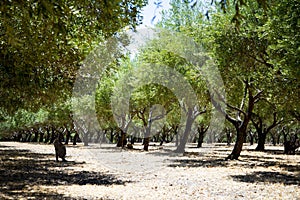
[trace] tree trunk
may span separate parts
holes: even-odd
[[[43,142],[44,140],[45,131],[44,133],[45,129],[43,128],[41,128],[40,137],[39,138],[39,142]]]
[[[191,129],[191,124],[189,123],[187,123],[186,128],[184,132],[183,137],[182,137],[178,146],[176,150],[175,151],[175,152],[180,153],[184,153],[186,144],[188,139],[189,134]]]
[[[198,141],[197,145],[197,149],[198,148],[202,147],[203,142],[204,134],[199,135],[201,134],[199,133]]]
[[[89,134],[90,133],[86,132],[83,134],[83,139],[82,137],[84,145],[84,146],[88,146],[88,141],[89,143],[88,139],[89,141],[89,136],[88,138]]]
[[[178,131],[179,127],[177,124],[176,126],[172,126],[174,131],[175,139],[175,146],[178,147],[179,143],[179,138]],[[174,136],[173,137],[174,139]]]
[[[276,136],[274,135],[272,135],[272,142],[273,146],[276,146]]]
[[[26,142],[30,142],[31,141],[31,137],[32,135],[31,131],[28,131],[28,135],[26,141]]]
[[[113,134],[114,130],[112,129],[111,128],[110,135],[110,142],[113,143],[114,141],[114,135]]]
[[[18,132],[17,135],[17,142],[21,142],[22,136],[22,132]]]
[[[50,131],[49,127],[44,128],[46,129],[46,137],[44,141],[44,143],[48,143],[50,139]]]
[[[249,135],[250,138],[249,139],[250,145],[253,145],[254,143],[254,136],[252,132],[250,130]]]
[[[125,147],[126,143],[127,144],[126,138],[126,134],[121,128],[121,137],[119,137],[117,145],[117,147],[123,147],[121,148]]]
[[[144,151],[148,151],[148,149],[150,141],[150,137],[146,137],[145,139],[144,137]]]
[[[202,146],[202,145],[205,133],[206,133],[207,129],[204,128],[204,126],[200,126],[202,127],[198,127],[198,141],[197,148],[203,147]]]
[[[101,137],[103,133],[104,136],[104,132],[99,131],[95,133],[97,134],[95,141],[93,142],[96,143],[102,143]]]
[[[275,113],[277,112],[273,113],[273,118],[274,116],[273,122],[270,126],[263,128],[264,127],[263,122],[263,120],[258,116],[259,121],[257,122],[259,123],[255,123],[253,119],[252,121],[257,131],[258,135],[258,146],[256,148],[257,151],[264,151],[265,149],[265,143],[267,134],[275,127],[280,123],[283,121],[277,121],[277,117],[276,119],[277,113]],[[273,144],[276,143],[275,140],[274,135],[272,136],[273,142]]]
[[[26,131],[24,130],[22,131],[21,132],[21,136],[22,134],[21,138],[21,142],[26,142],[27,136]]]
[[[79,136],[77,132],[76,132],[73,138],[73,145],[76,145],[77,144],[77,140]]]
[[[102,133],[101,141],[98,141],[102,143],[107,143],[107,136],[106,138],[107,134],[107,129],[103,131],[105,132]]]
[[[162,146],[164,141],[166,141],[166,134],[164,133],[162,133],[161,141],[160,142],[160,146]]]
[[[146,131],[143,143],[144,147],[144,150],[147,151],[148,151],[148,149],[150,141],[150,135],[151,125],[150,123],[146,129]]]
[[[69,129],[68,128],[67,126],[66,129],[66,137],[65,144],[66,146],[69,142],[71,133]]]
[[[175,152],[180,153],[184,153],[186,144],[188,139],[194,119],[192,119],[192,114],[193,110],[191,109],[189,109],[188,112],[188,114],[185,128],[183,136],[181,139],[179,144],[176,150],[175,151]]]
[[[136,138],[135,136],[131,136],[130,142],[133,146],[134,142],[135,144]]]
[[[258,144],[255,150],[258,151],[264,151],[265,149],[265,145],[266,137],[267,133],[262,131],[260,132],[258,132]]]
[[[178,147],[179,143],[179,136],[177,132],[175,138],[176,142],[175,140],[175,146]]]
[[[121,131],[121,147],[125,147],[125,146],[127,143],[126,137],[126,133],[123,131]]]
[[[227,141],[227,145],[230,146],[231,145],[232,137],[231,133],[229,132],[227,132],[226,135]]]
[[[232,153],[226,158],[232,160],[234,159],[238,159],[242,150],[243,144],[246,137],[247,133],[245,128],[237,128],[237,139],[235,143],[234,148],[232,152]]]
[[[50,128],[52,129],[51,134],[51,138],[49,143],[52,144],[55,139],[55,128],[54,127]]]
[[[36,129],[32,130],[34,133],[34,137],[32,141],[33,142],[37,142],[38,140],[38,130],[34,130]]]
[[[44,138],[44,132],[42,130],[40,133],[39,142],[42,143]]]
[[[277,144],[280,144],[280,139],[281,135],[279,134],[278,133],[277,140]]]

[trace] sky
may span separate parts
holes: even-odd
[[[163,10],[166,10],[170,8],[169,2],[171,1],[169,0],[149,0],[148,3],[148,5],[143,8],[143,10],[142,14],[144,18],[143,20],[143,24],[140,26],[143,27],[148,26],[153,27],[155,23],[157,23],[161,18],[160,12]],[[154,4],[159,2],[161,2],[160,7],[158,7],[158,6]],[[152,24],[151,20],[152,20],[155,15],[156,17],[153,22]]]

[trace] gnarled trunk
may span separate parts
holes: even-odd
[[[208,125],[205,129],[204,125],[202,125],[197,129],[198,131],[198,139],[197,148],[198,148],[202,147],[203,139],[204,141],[204,136],[207,131],[209,127]]]
[[[267,133],[262,131],[259,133],[258,134],[258,144],[255,150],[258,151],[264,151],[265,149],[265,145],[266,137]]]
[[[73,145],[77,145],[77,140],[79,137],[78,133],[76,132],[73,138]]]
[[[226,158],[232,160],[234,159],[238,159],[242,150],[243,144],[247,135],[247,124],[243,124],[242,126],[238,126],[236,127],[237,139],[235,143],[234,148],[230,155]]]
[[[144,137],[144,150],[147,151],[148,151],[150,139],[150,137],[146,137],[145,139]]]
[[[66,137],[65,144],[66,146],[69,142],[71,134],[71,132],[66,125]]]
[[[32,142],[37,142],[38,141],[38,137],[39,133],[37,129],[33,129],[32,132],[34,132],[34,139],[33,137]]]
[[[175,152],[180,153],[184,153],[185,148],[188,138],[189,134],[191,130],[192,125],[194,120],[192,117],[193,111],[190,107],[188,110],[187,116],[188,114],[185,128],[182,138],[181,137],[180,142],[175,151]]]
[[[44,132],[40,132],[39,142],[42,143],[44,138]]]
[[[118,139],[117,147],[123,147],[121,148],[125,147],[126,143],[127,145],[126,134],[121,128],[121,135]]]

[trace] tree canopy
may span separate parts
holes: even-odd
[[[273,131],[290,127],[297,136],[299,128],[299,79],[300,75],[299,64],[299,1],[278,0],[270,2],[265,0],[212,1],[208,2],[172,0],[170,9],[162,13],[162,19],[155,27],[162,29],[156,38],[149,41],[134,55],[127,55],[123,47],[130,44],[130,38],[117,31],[125,27],[134,30],[141,22],[141,8],[146,4],[146,0],[114,1],[92,1],[88,0],[70,1],[30,0],[25,3],[6,1],[1,2],[0,55],[0,74],[1,78],[0,89],[1,98],[0,105],[2,128],[7,129],[47,122],[58,127],[63,126],[73,129],[70,109],[71,95],[76,76],[81,74],[77,71],[88,54],[98,46],[107,44],[107,39],[113,36],[118,39],[113,45],[112,60],[103,60],[108,65],[107,69],[98,81],[94,99],[89,98],[89,91],[80,99],[73,98],[75,104],[88,110],[96,110],[97,121],[90,120],[91,116],[87,114],[85,119],[89,126],[98,121],[102,130],[111,130],[111,139],[120,132],[122,136],[136,132],[149,143],[149,132],[153,127],[162,139],[168,135],[172,138],[182,130],[187,133],[199,131],[199,143],[203,142],[203,135],[208,129],[209,120],[214,120],[207,114],[220,113],[227,119],[226,130],[235,129],[235,145],[229,159],[237,159],[241,152],[243,144],[250,132],[255,131],[258,139],[258,150],[263,150],[265,141]],[[113,103],[127,106],[129,111],[126,115],[114,116]],[[189,89],[181,86],[190,85],[195,95],[192,101],[188,95],[181,99],[175,94],[176,89],[187,94]],[[176,71],[183,79],[173,80],[175,76],[163,76],[170,72],[165,67]],[[187,141],[196,135],[191,134],[189,139],[181,134],[182,144],[181,151]],[[215,134],[221,141],[227,131],[220,131]],[[80,128],[91,136],[98,130],[90,131],[85,127]],[[201,51],[195,53],[193,46],[201,45]],[[179,83],[171,88],[166,87],[167,82]],[[135,123],[138,129],[127,129],[131,123]],[[112,49],[104,50],[100,54],[104,57]],[[206,70],[217,71],[213,73],[202,74]],[[188,119],[181,123],[182,114]],[[154,128],[155,120],[160,125]],[[189,101],[198,105],[190,106]],[[159,79],[163,82],[150,82]],[[180,85],[182,80],[188,84]],[[189,43],[186,37],[194,41]],[[91,59],[91,63],[98,61]]]
[[[77,1],[62,1],[42,0],[18,1],[4,1],[0,2],[0,41],[1,45],[0,54],[0,72],[1,80],[0,91],[2,100],[0,107],[11,114],[19,108],[38,110],[39,108],[51,103],[60,98],[64,99],[69,96],[74,82],[76,72],[81,62],[94,46],[105,38],[110,36],[120,29],[126,26],[130,26],[134,28],[141,23],[141,9],[146,3],[146,1],[140,0],[134,0],[124,1],[120,0],[108,1],[91,1],[87,0]]]

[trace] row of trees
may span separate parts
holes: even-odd
[[[178,0],[172,0],[170,10],[164,12],[162,20],[156,27],[162,29],[156,35],[155,39],[150,40],[134,55],[126,54],[123,47],[131,40],[126,35],[116,34],[117,42],[112,46],[114,50],[109,50],[113,55],[99,79],[94,93],[79,97],[71,97],[71,92],[74,85],[76,73],[81,63],[95,46],[111,37],[115,31],[128,25],[135,27],[139,22],[140,10],[145,1],[131,1],[110,3],[105,1],[97,4],[84,0],[78,4],[74,2],[50,3],[46,1],[33,1],[25,6],[18,3],[5,2],[1,4],[2,18],[1,27],[5,34],[1,34],[1,74],[3,78],[0,88],[2,94],[7,94],[5,101],[1,101],[1,129],[8,133],[15,132],[24,134],[24,126],[28,134],[36,132],[33,141],[49,141],[41,133],[52,135],[46,128],[51,126],[55,134],[66,133],[66,141],[77,133],[86,145],[91,141],[95,142],[107,140],[114,142],[118,141],[118,146],[124,146],[127,137],[133,145],[135,138],[143,138],[144,149],[148,150],[150,140],[161,141],[177,141],[177,152],[183,152],[187,141],[197,141],[199,148],[203,141],[230,141],[234,136],[235,144],[229,159],[238,159],[247,136],[251,142],[255,133],[258,143],[257,150],[264,150],[264,146],[268,138],[276,143],[285,142],[293,135],[297,138],[299,134],[299,63],[299,28],[298,24],[299,10],[299,2],[286,0],[270,2],[267,7],[265,1],[247,1],[245,6],[242,1],[236,1],[234,9],[227,1],[215,2],[211,5],[196,1],[190,2]],[[216,116],[224,116],[226,128],[222,130],[223,120],[212,123]],[[87,115],[79,120],[73,120],[73,112]],[[102,51],[100,57],[93,58],[88,62],[100,60],[106,52]],[[95,110],[97,120],[93,120],[93,112],[79,113],[88,110]],[[19,32],[9,32],[15,26]]]
[[[267,136],[271,130],[279,126],[293,129],[296,139],[299,132],[299,106],[298,102],[299,94],[299,71],[298,67],[299,61],[297,55],[299,38],[296,15],[298,17],[297,2],[285,1],[272,2],[267,9],[256,2],[250,2],[239,10],[232,10],[228,6],[226,15],[216,7],[212,7],[209,11],[210,15],[206,17],[202,11],[206,5],[199,5],[173,0],[171,9],[165,13],[162,21],[158,26],[173,32],[187,35],[203,46],[206,54],[212,57],[224,81],[224,85],[222,89],[226,91],[226,98],[218,91],[222,91],[213,85],[213,79],[209,81],[210,86],[209,90],[213,90],[213,94],[208,95],[206,83],[200,70],[186,59],[180,55],[178,49],[190,48],[180,40],[176,42],[169,37],[176,37],[175,34],[171,35],[162,32],[158,38],[149,42],[138,56],[138,65],[144,65],[141,63],[152,63],[173,68],[180,72],[189,82],[198,96],[197,100],[200,107],[207,108],[211,102],[213,108],[222,113],[231,126],[235,128],[236,136],[236,143],[229,159],[238,159],[250,125],[253,126],[258,136],[258,143],[257,150],[264,150]],[[161,102],[166,110],[168,128],[180,123],[167,118],[172,116],[176,120],[180,119],[180,113],[173,113],[180,110],[181,105],[180,98],[177,102],[174,94],[164,87],[149,84],[132,94],[132,112],[129,120],[133,119],[146,129],[149,124],[140,113],[150,116],[151,112],[150,106]],[[197,109],[202,115],[201,119],[206,118],[206,124],[210,119],[210,109]],[[236,20],[238,14],[244,19],[238,25],[231,22]],[[184,115],[191,116],[194,110],[186,109]],[[117,77],[122,76],[122,70],[118,70]],[[184,131],[190,132],[189,127],[183,127]],[[205,120],[200,120],[200,124],[205,124]],[[185,124],[194,120],[190,118]],[[195,120],[199,115],[194,115]]]
[[[167,24],[165,27],[171,26],[174,31],[174,26],[180,31],[184,32],[192,37],[197,41],[203,44],[216,62],[222,76],[224,83],[224,87],[227,95],[225,100],[223,96],[217,94],[212,97],[212,102],[215,108],[224,114],[227,120],[236,129],[237,139],[233,150],[229,158],[236,159],[239,157],[250,123],[254,126],[258,135],[258,143],[257,150],[264,150],[264,145],[267,134],[274,128],[279,125],[286,126],[290,125],[295,127],[295,134],[299,134],[299,103],[297,103],[299,96],[299,60],[297,56],[299,50],[297,46],[299,42],[299,37],[297,24],[295,16],[299,16],[299,11],[295,8],[300,4],[295,1],[277,1],[270,3],[268,9],[256,2],[249,1],[246,6],[237,8],[232,12],[229,7],[226,12],[230,15],[224,15],[217,11],[210,11],[215,14],[210,15],[210,20],[206,21],[197,15],[189,8],[185,16],[181,10],[180,20],[174,21],[175,17],[166,19]],[[229,20],[237,22],[237,15],[242,16],[242,22],[237,24],[232,24]],[[216,100],[223,102],[227,105],[227,109],[223,109],[221,105]],[[174,5],[181,3],[178,1],[174,1]]]
[[[72,123],[70,105],[70,99],[77,71],[88,53],[100,42],[111,36],[120,29],[126,26],[134,29],[142,21],[141,8],[148,2],[144,0],[136,0],[92,1],[88,0],[72,1],[33,0],[27,1],[0,1],[0,75],[1,79],[0,88],[1,99],[0,104],[0,115],[1,131],[0,138],[7,138],[7,133],[26,130],[30,131],[32,127],[53,127],[55,130]]]

